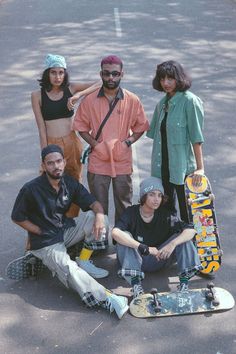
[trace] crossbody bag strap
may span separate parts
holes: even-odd
[[[116,105],[119,100],[120,99],[116,97],[114,101],[107,114],[103,120],[98,130],[96,135],[95,140],[99,140],[98,139],[105,124],[110,116]],[[90,146],[88,146],[84,151],[81,157],[81,162],[84,164],[88,163],[88,157],[89,155],[92,151],[92,147]]]
[[[110,116],[116,105],[119,100],[120,99],[116,97],[114,101],[107,114],[103,120],[98,130],[96,135],[95,140],[98,140],[99,137],[105,124]]]

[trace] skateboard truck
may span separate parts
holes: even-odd
[[[200,258],[209,257],[218,256],[222,256],[223,254],[223,250],[221,249],[216,250],[218,251],[212,251],[212,249],[208,247],[208,248],[205,249],[205,253],[203,254],[199,254]]]
[[[156,288],[152,288],[150,292],[153,295],[152,308],[153,309],[155,313],[157,313],[161,312],[162,308],[161,306],[161,302],[158,299],[157,295],[158,293]]]
[[[205,200],[211,199],[209,200],[213,201],[215,198],[214,194],[210,193],[207,191],[205,192],[199,197],[195,199],[189,198],[188,199],[188,205],[192,205],[194,203],[200,203],[204,201]]]
[[[220,303],[216,296],[216,292],[214,288],[214,284],[215,283],[211,282],[207,284],[207,289],[209,290],[206,290],[205,295],[206,299],[212,302],[212,305],[216,307],[220,305]]]

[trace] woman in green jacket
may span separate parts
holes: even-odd
[[[188,90],[191,86],[191,80],[186,73],[181,65],[175,61],[167,61],[157,66],[156,74],[153,80],[153,88],[158,91],[165,92],[166,94],[157,105],[154,112],[150,128],[147,134],[148,137],[153,139],[153,143],[151,169],[152,176],[161,178],[165,193],[169,198],[168,207],[171,211],[176,213],[176,194],[178,199],[181,219],[188,222],[188,218],[185,200],[184,187],[184,181],[187,175],[194,174],[193,183],[198,186],[201,182],[201,177],[204,173],[204,169],[202,149],[202,144],[204,140],[202,132],[204,115],[203,105],[201,99]]]

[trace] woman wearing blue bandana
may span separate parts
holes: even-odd
[[[32,106],[38,128],[41,150],[49,144],[57,144],[63,149],[66,162],[66,167],[65,172],[78,180],[81,180],[81,172],[82,168],[80,160],[82,149],[82,144],[75,132],[72,129],[72,120],[74,113],[73,105],[79,98],[92,92],[99,86],[98,83],[91,84],[85,83],[70,83],[68,78],[67,65],[64,57],[59,55],[47,54],[45,62],[45,69],[39,82],[41,90],[33,92],[31,96]],[[79,210],[77,206],[73,205],[68,214],[69,217],[77,217]],[[74,94],[76,94],[75,98],[71,99]]]

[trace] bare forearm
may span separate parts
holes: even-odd
[[[128,138],[129,142],[130,140],[132,144],[138,140],[143,134],[143,132],[139,133],[134,133]]]
[[[35,117],[36,123],[38,128],[40,143],[41,149],[46,146],[47,146],[47,132],[45,122],[42,116],[40,103],[39,100],[39,92],[33,92],[31,95],[31,99],[32,107]]]
[[[101,203],[100,203],[97,201],[96,201],[90,205],[91,210],[96,214],[103,214],[104,216],[104,211],[102,206]]]
[[[197,232],[193,229],[185,229],[181,234],[172,241],[175,245],[176,246],[177,246],[185,242],[192,240],[194,236],[196,233]]]
[[[180,235],[168,243],[163,247],[162,247],[158,250],[156,255],[157,259],[164,260],[169,258],[177,246],[185,242],[189,241],[193,238],[195,234],[195,230],[193,229],[185,229]]]
[[[27,220],[20,222],[13,220],[13,222],[14,222],[18,225],[24,229],[29,232],[37,235],[41,235],[42,231],[41,231],[40,227],[39,227],[31,222]]]
[[[97,142],[89,133],[85,132],[79,132],[79,133],[84,140],[92,147],[95,147],[97,143]]]
[[[98,81],[92,84],[84,84],[72,85],[73,96],[68,99],[68,101],[67,105],[69,110],[73,109],[74,107],[74,106],[79,99],[93,92],[97,89],[102,86],[102,81]]]
[[[105,224],[105,218],[103,208],[101,204],[99,202],[95,201],[94,203],[90,205],[90,207],[95,214],[95,218],[93,228],[93,232],[95,236],[96,241],[97,240],[100,238],[101,234],[106,227]]]
[[[40,134],[39,132],[40,145],[41,149],[42,149],[48,145],[47,135],[45,134]]]
[[[120,244],[131,248],[138,249],[138,247],[140,243],[132,238],[128,233],[123,231],[118,228],[114,228],[112,231],[112,238]]]
[[[102,81],[100,80],[96,82],[95,82],[87,87],[82,90],[77,91],[73,96],[73,98],[79,98],[83,96],[85,96],[93,92],[97,89],[102,86]]]
[[[195,143],[193,146],[194,153],[196,161],[197,166],[197,170],[204,170],[203,154],[202,151],[202,144],[200,143]]]

